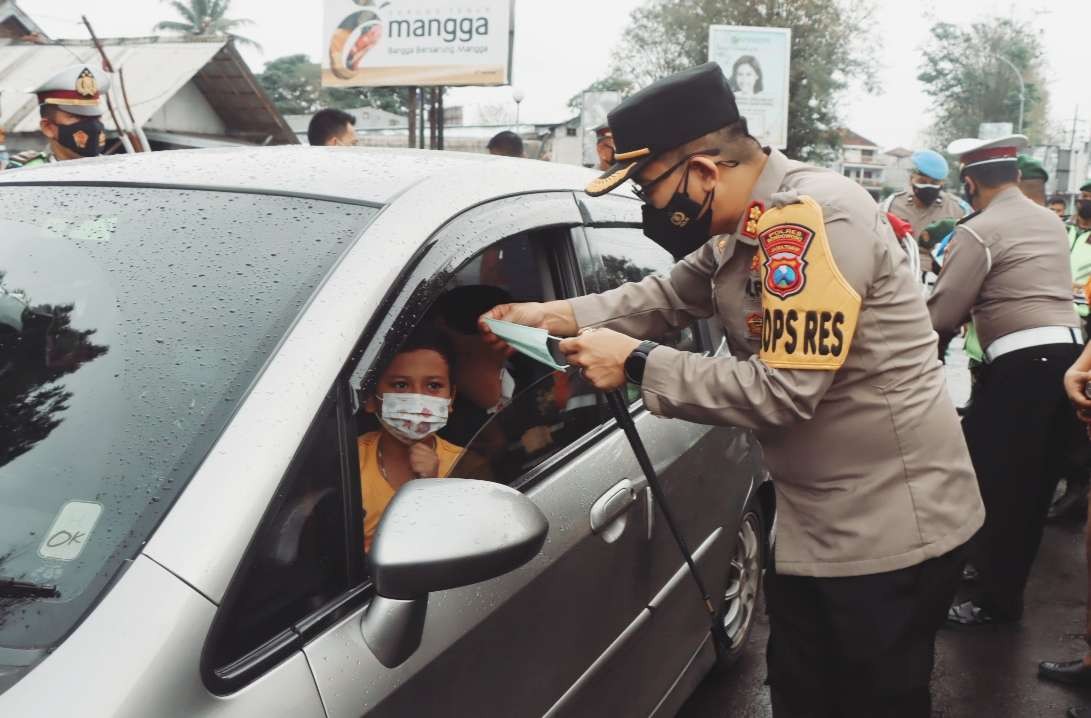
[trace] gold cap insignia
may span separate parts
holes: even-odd
[[[585,191],[589,194],[605,193],[627,179],[630,172],[636,163],[631,163],[621,169],[603,177],[600,177],[592,181],[586,186]]]
[[[98,94],[98,89],[97,82],[94,75],[89,68],[84,68],[77,77],[75,85],[75,90],[81,95],[85,97],[93,97]]]

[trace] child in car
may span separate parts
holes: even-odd
[[[456,393],[451,381],[453,352],[447,338],[428,325],[422,325],[405,344],[379,377],[374,393],[364,401],[364,410],[378,419],[380,429],[363,434],[358,439],[358,447],[362,496],[364,508],[365,551],[369,551],[382,514],[398,489],[414,478],[446,478],[461,453],[461,448],[440,438],[436,433],[445,426]]]

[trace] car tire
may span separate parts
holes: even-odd
[[[768,544],[765,517],[756,497],[748,504],[740,522],[728,567],[728,579],[718,614],[719,620],[724,624],[730,648],[719,656],[714,670],[721,671],[736,664],[745,648],[759,605]]]

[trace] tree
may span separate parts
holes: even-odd
[[[60,381],[64,377],[107,352],[109,347],[94,344],[91,340],[96,330],[78,330],[71,327],[71,316],[75,305],[33,305],[19,292],[9,292],[1,288],[4,274],[0,271],[0,298],[5,299],[4,321],[0,325],[0,421],[0,467],[5,465],[31,449],[50,434],[62,421],[72,395]]]
[[[198,37],[225,36],[232,38],[238,43],[260,49],[260,45],[250,38],[237,34],[236,29],[254,25],[251,20],[242,18],[232,19],[226,16],[230,10],[231,0],[188,0],[184,3],[180,0],[172,0],[168,3],[182,17],[183,21],[165,20],[156,24],[153,30],[172,32]]]
[[[608,78],[628,80],[635,88],[708,60],[708,25],[715,24],[792,28],[792,52],[789,85],[789,117],[787,155],[806,160],[826,159],[839,144],[839,99],[853,83],[860,82],[869,90],[875,87],[874,45],[869,32],[872,9],[871,0],[649,0],[632,12],[621,43],[614,50]]]
[[[998,18],[975,23],[965,28],[942,22],[932,25],[930,42],[924,48],[919,78],[933,102],[932,139],[937,146],[944,146],[955,138],[976,136],[982,122],[1010,122],[1016,126],[1019,110],[1019,83],[1012,69],[1000,58],[1005,58],[1018,68],[1026,87],[1024,131],[1034,143],[1047,133],[1048,95],[1044,80],[1044,57],[1041,34],[1030,24],[1011,19]]]
[[[626,77],[616,74],[611,74],[592,83],[581,91],[570,98],[567,104],[568,108],[574,113],[579,113],[582,108],[582,95],[587,92],[619,92],[623,99],[633,93],[636,89],[632,80]]]
[[[269,95],[279,111],[285,114],[308,114],[325,107],[344,109],[368,106],[403,115],[408,113],[407,96],[403,88],[326,88],[321,85],[320,65],[311,61],[307,55],[298,54],[279,58],[267,63],[263,72],[257,76],[259,82]]]

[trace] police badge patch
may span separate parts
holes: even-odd
[[[758,237],[765,259],[765,291],[783,300],[802,292],[806,284],[806,273],[807,263],[805,256],[814,237],[814,232],[805,226],[794,224],[779,224],[762,232]]]

